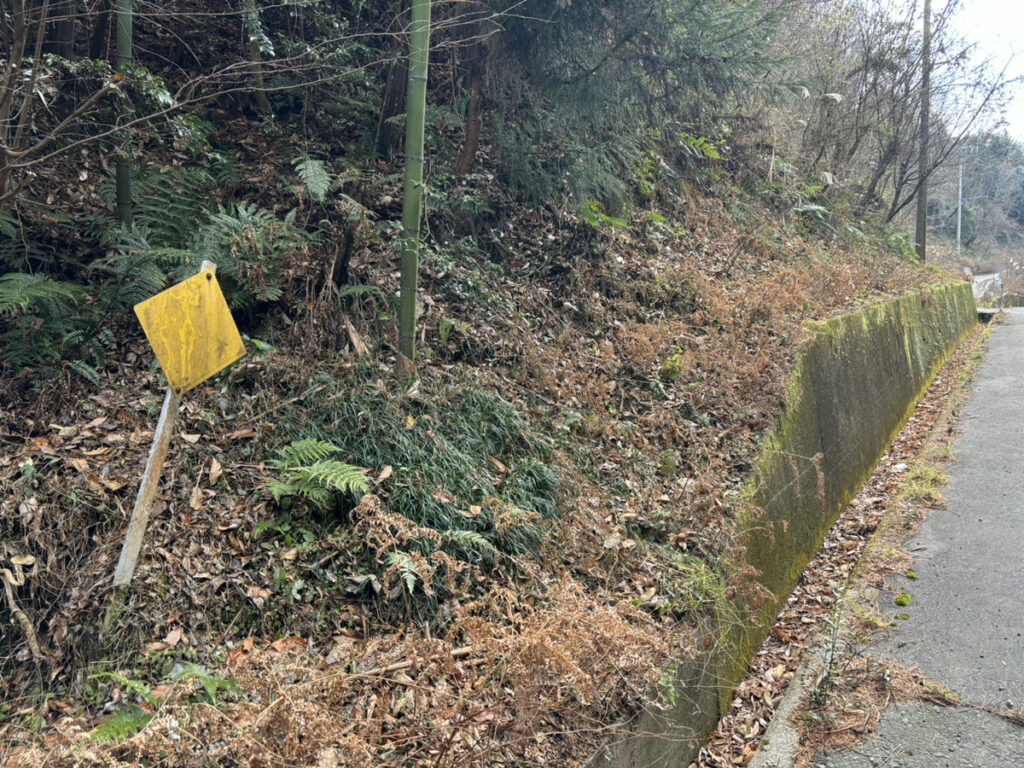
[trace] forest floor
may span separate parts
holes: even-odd
[[[289,291],[297,309],[272,308],[273,326],[247,321],[251,355],[186,396],[129,600],[109,633],[98,633],[111,598],[110,582],[165,387],[140,332],[125,319],[110,323],[119,341],[94,388],[65,370],[37,382],[28,370],[0,382],[0,566],[7,584],[0,631],[0,765],[323,765],[580,765],[640,707],[657,706],[665,668],[696,651],[695,625],[739,587],[722,581],[740,489],[776,412],[803,321],[826,317],[950,277],[861,242],[838,242],[835,231],[761,217],[740,225],[725,201],[693,188],[619,224],[585,222],[571,212],[525,208],[492,183],[479,192],[488,209],[503,213],[480,239],[487,250],[428,255],[423,264],[420,377],[414,385],[395,381],[390,297],[397,286],[395,250],[379,237],[354,237],[345,256],[347,285],[365,289],[344,298],[328,290],[338,254],[296,255]],[[810,629],[831,611],[831,583],[849,573],[897,471],[892,469],[856,502],[786,612],[703,759],[705,765],[744,765]],[[307,436],[330,440],[364,473],[370,493],[327,510],[274,500],[268,486],[282,479],[279,450]],[[288,168],[287,153],[261,148],[252,188]],[[384,173],[360,199],[393,205]],[[457,530],[464,533],[451,547],[426,546]],[[407,510],[428,510],[433,517],[412,521]],[[914,417],[927,419],[928,399]]]

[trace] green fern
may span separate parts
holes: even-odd
[[[86,320],[78,315],[82,302],[83,293],[80,287],[39,276],[22,273],[9,273],[0,277],[0,362],[16,367],[60,360],[60,351],[70,348],[63,340],[86,325]]]
[[[210,704],[218,706],[218,694],[225,692],[237,696],[242,694],[241,687],[233,680],[212,675],[201,666],[194,663],[189,663],[171,678],[176,682],[191,680],[195,680],[199,682],[207,696]]]
[[[323,203],[327,194],[331,192],[334,187],[334,181],[326,164],[318,159],[302,156],[294,160],[293,164],[309,196],[318,203]]]
[[[294,466],[311,464],[339,453],[340,449],[331,443],[314,438],[307,438],[293,442],[277,451],[278,459],[271,461],[272,465],[282,469],[287,469]]]
[[[140,733],[149,723],[154,716],[147,713],[137,706],[132,705],[127,709],[117,711],[93,730],[89,737],[91,741],[100,743],[105,742],[126,740]]]
[[[0,235],[9,239],[13,239],[17,237],[19,226],[17,220],[6,211],[0,209]]]
[[[226,191],[232,191],[239,187],[244,179],[241,167],[238,161],[238,152],[227,153],[215,151],[210,153],[210,172],[220,188]]]
[[[268,481],[265,485],[277,503],[295,496],[304,498],[320,510],[326,510],[330,505],[336,493],[366,493],[369,489],[369,482],[363,469],[327,457],[339,453],[340,449],[330,443],[314,439],[303,439],[277,451],[279,458],[268,462],[282,473],[282,479]]]
[[[99,286],[97,297],[99,305],[103,310],[127,312],[135,305],[162,291],[169,283],[169,274],[158,262],[158,255],[149,245],[144,232],[138,230],[132,231],[121,229],[121,236],[108,254],[90,264],[88,271],[98,277],[95,281]]]
[[[417,581],[423,582],[423,576],[419,571],[415,561],[408,553],[401,551],[394,551],[389,554],[387,559],[389,566],[397,570],[410,596],[414,591]]]
[[[27,311],[31,307],[36,307],[48,315],[70,315],[73,309],[81,301],[81,288],[70,284],[59,282],[37,275],[22,273],[8,273],[0,277],[0,317]]]
[[[475,531],[455,529],[442,532],[442,537],[447,541],[465,550],[473,550],[490,554],[495,554],[497,550],[493,543],[485,536],[481,533]]]
[[[108,679],[137,695],[146,703],[150,705],[155,706],[160,702],[152,695],[150,687],[144,682],[130,678],[123,674],[118,672],[103,672],[92,675],[91,679],[97,680]]]
[[[100,374],[97,369],[82,360],[76,359],[67,362],[69,369],[80,376],[94,386],[98,386],[100,382]]]
[[[363,469],[334,460],[324,460],[306,467],[293,468],[302,471],[305,479],[312,483],[316,483],[331,490],[342,492],[356,491],[367,492],[369,488],[368,480]]]

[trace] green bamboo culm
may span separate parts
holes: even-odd
[[[399,369],[411,369],[414,364],[418,266],[424,156],[424,132],[426,92],[429,57],[430,13],[430,0],[411,0],[412,18],[410,29],[410,61],[407,94],[406,145],[400,302],[399,311]]]
[[[132,64],[132,0],[118,0],[115,11],[116,19],[116,65],[119,72],[123,73]],[[131,160],[124,152],[118,154],[116,162],[115,183],[118,218],[124,226],[130,226],[132,219],[131,192]]]

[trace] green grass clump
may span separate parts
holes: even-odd
[[[391,466],[391,475],[373,490],[381,497],[389,512],[400,514],[420,526],[440,532],[444,549],[459,559],[476,564],[490,565],[498,552],[510,555],[537,554],[550,523],[557,517],[560,476],[553,464],[550,446],[509,402],[468,382],[421,382],[422,393],[414,395],[392,391],[379,381],[351,380],[343,382],[324,377],[316,402],[306,402],[296,429],[332,444],[345,462],[370,469],[372,476]]]

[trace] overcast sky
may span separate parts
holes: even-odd
[[[1024,75],[1024,0],[964,0],[957,16],[957,24],[966,39],[977,41],[980,55],[992,58],[998,67],[1012,59],[1009,71],[1010,75]],[[1007,111],[1008,130],[1016,139],[1024,141],[1024,87],[1018,85],[1014,99]]]

